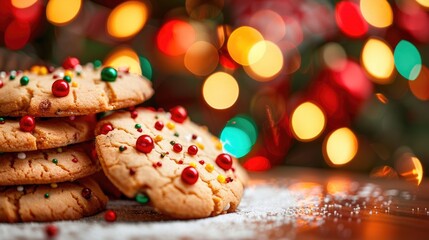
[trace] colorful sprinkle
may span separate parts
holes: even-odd
[[[91,198],[92,194],[92,193],[91,189],[87,188],[83,188],[81,192],[82,197],[88,200],[89,199]]]
[[[64,73],[64,77],[68,77],[67,76],[71,78],[73,77],[73,72],[70,70],[66,70]]]
[[[170,153],[168,152],[162,152],[160,155],[161,158],[163,158]]]
[[[154,128],[159,131],[161,131],[163,129],[164,125],[165,124],[161,121],[156,121],[158,122],[155,122]]]
[[[204,150],[205,148],[205,146],[201,143],[197,142],[196,145],[199,149]]]
[[[131,118],[133,118],[134,119],[138,117],[138,112],[134,110],[130,112],[131,116]]]
[[[194,162],[190,162],[189,165],[193,167],[196,167],[196,163]]]
[[[26,154],[22,152],[21,152],[17,154],[17,158],[22,160],[26,158]]]
[[[177,143],[174,143],[173,147],[173,151],[177,153],[180,153],[181,152],[183,148],[181,144]]]
[[[215,144],[216,149],[221,151],[223,148],[222,143],[219,141],[217,141],[216,146]]]
[[[192,134],[192,139],[195,140],[197,139],[197,135],[196,134]]]
[[[179,137],[179,133],[177,132],[175,132],[174,135],[175,137]]]
[[[172,140],[171,142],[170,140],[170,145],[172,145],[173,146],[176,142]]]
[[[221,168],[225,170],[225,171],[231,169],[233,161],[231,156],[229,154],[223,153],[221,154],[219,154],[216,159],[216,164]]]
[[[22,186],[17,186],[17,191],[22,192],[24,191],[24,187]]]
[[[157,135],[154,140],[156,141],[154,142],[159,142],[163,140],[163,137],[159,135]]]
[[[137,139],[136,144],[136,149],[141,152],[146,153],[150,153],[154,147],[154,143],[152,138],[148,135],[142,135]]]
[[[63,68],[66,69],[74,69],[75,67],[76,66],[80,64],[79,60],[77,58],[73,57],[67,57],[64,61],[62,65]]]
[[[210,174],[214,169],[214,165],[209,163],[205,166],[205,168]]]
[[[53,238],[57,236],[58,234],[58,229],[55,225],[51,224],[47,224],[45,228],[45,232],[48,238]]]
[[[183,164],[183,160],[179,160],[178,163],[179,164]]]
[[[9,77],[10,80],[14,80],[16,77],[16,76],[11,74]]]
[[[148,196],[142,193],[138,193],[135,198],[136,201],[141,204],[147,204],[150,200]]]
[[[0,117],[0,124],[4,124],[5,123],[5,119],[2,117]]]
[[[95,60],[93,63],[94,69],[97,69],[101,67],[102,66],[102,62],[99,60]]]
[[[39,76],[40,75],[44,75],[48,74],[48,70],[45,66],[41,66],[38,71]]]
[[[168,129],[173,130],[175,128],[175,124],[171,122],[167,122],[166,126],[167,126]]]
[[[76,81],[72,81],[72,87],[78,87],[78,83]]]
[[[226,180],[227,183],[229,183],[233,181],[234,180],[230,177],[227,177]]]
[[[55,157],[53,160],[52,158],[52,163],[57,164],[58,164],[58,161]]]
[[[64,97],[68,95],[70,91],[70,89],[69,85],[66,81],[62,80],[56,80],[52,85],[52,86],[51,90],[53,95],[56,97]]]
[[[142,128],[141,127],[141,124],[137,124],[139,123],[135,124],[135,128],[138,129]]]
[[[142,132],[142,128],[140,128],[138,129],[136,130],[141,133]]]
[[[100,133],[104,135],[106,135],[106,134],[114,129],[112,125],[113,124],[107,123],[106,123],[102,125],[100,129]]]
[[[102,81],[113,82],[116,80],[118,75],[117,70],[111,67],[106,67],[102,69],[101,74],[101,79]]]
[[[191,185],[195,184],[198,180],[199,176],[199,174],[196,168],[192,167],[193,166],[188,166],[182,171],[181,178],[184,183]]]
[[[56,183],[52,183],[50,184],[51,188],[55,188],[54,189],[58,187],[58,184]]]
[[[127,148],[127,147],[122,145],[119,147],[119,151],[122,152],[128,149]]]
[[[187,112],[185,108],[181,106],[177,106],[171,109],[170,108],[171,118],[172,120],[178,123],[182,123],[186,120],[187,116]]]
[[[26,115],[28,116],[23,116],[20,120],[19,125],[21,130],[25,132],[32,132],[34,129],[36,125],[34,117],[30,116]]]
[[[192,146],[189,146],[187,151],[189,155],[196,155],[198,152],[198,147],[194,145],[190,145]]]
[[[205,161],[204,160],[200,160],[199,163],[202,165],[204,165]]]
[[[108,222],[115,222],[117,218],[117,217],[116,213],[112,210],[107,210],[104,215],[104,219]]]
[[[4,84],[3,81],[0,80],[0,88],[2,88]]]
[[[70,76],[66,75],[63,77],[63,81],[64,80],[69,83],[71,83],[72,80]]]
[[[30,79],[26,76],[25,75],[21,77],[20,82],[21,86],[29,85],[28,84]]]
[[[72,161],[73,163],[77,163],[78,161],[78,159],[77,158],[73,158]]]
[[[158,162],[156,163],[157,167],[162,167],[162,163],[160,162]]]
[[[50,194],[49,193],[45,193],[44,195],[44,199],[45,197],[46,199],[50,197]]]
[[[217,176],[217,178],[218,182],[223,183],[227,182],[226,181],[226,180],[225,176],[224,176],[220,174],[220,175]]]

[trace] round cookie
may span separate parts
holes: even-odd
[[[20,129],[20,119],[8,119],[0,122],[0,152],[9,152],[30,151],[54,148],[65,146],[90,140],[94,137],[94,129],[96,121],[95,115],[88,115],[88,116],[64,118],[35,119],[35,128],[31,131],[26,131],[24,127]]]
[[[5,153],[0,155],[0,186],[13,185],[38,184],[43,184],[59,182],[71,181],[91,175],[100,170],[98,160],[92,156],[91,149],[93,149],[92,144],[86,142],[66,147],[55,149],[32,151],[33,152],[10,153]]]
[[[151,97],[153,93],[151,82],[140,75],[116,70],[112,68],[95,68],[92,64],[88,64],[78,71],[74,70],[59,68],[51,73],[41,72],[35,73],[26,71],[22,72],[12,72],[7,76],[0,79],[0,116],[20,116],[29,115],[37,117],[58,117],[63,116],[86,115],[116,109],[128,107],[141,103]],[[106,73],[105,69],[110,70]]]
[[[108,199],[103,193],[97,183],[88,178],[70,182],[66,182],[55,185],[38,185],[18,186],[0,187],[0,222],[45,222],[63,220],[74,220],[95,214],[105,209]]]
[[[186,219],[207,217],[234,211],[237,207],[242,197],[244,185],[247,180],[247,176],[245,172],[235,159],[222,153],[222,146],[218,139],[209,133],[207,129],[196,125],[187,118],[186,110],[177,106],[171,113],[157,112],[141,108],[136,109],[137,117],[133,118],[126,112],[117,112],[101,120],[96,127],[96,148],[100,162],[107,177],[128,197],[136,197],[136,201],[143,202],[147,200],[145,196],[149,196],[151,205],[159,211],[174,217]],[[230,159],[230,161],[216,163],[217,157]],[[150,143],[152,138],[153,144],[153,150]]]

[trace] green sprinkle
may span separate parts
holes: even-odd
[[[24,86],[28,84],[29,82],[29,78],[27,76],[23,76],[22,78],[21,76],[20,83],[23,87]]]
[[[142,193],[138,193],[135,198],[136,201],[141,204],[147,204],[150,200],[148,196]]]
[[[6,120],[2,117],[0,117],[0,122],[4,122]]]
[[[10,75],[9,79],[12,80],[13,80],[17,77],[14,75]]]
[[[75,73],[77,73],[77,76],[81,76],[81,72],[79,71]]]
[[[170,144],[173,145],[175,144],[175,141],[170,141]]]
[[[174,135],[174,136],[179,137],[179,133],[175,132]]]
[[[58,164],[58,160],[55,158],[53,160],[52,158],[52,162],[55,164]]]
[[[169,153],[167,152],[162,152],[160,155],[161,158],[163,158]]]
[[[50,194],[49,193],[45,193],[44,195],[44,199],[45,197],[46,199],[50,197]]]
[[[101,61],[97,59],[97,61],[96,59],[93,63],[95,69],[99,69],[97,68],[101,67],[102,63]]]
[[[69,83],[72,81],[71,77],[67,75],[63,77],[63,81],[64,80]]]
[[[135,124],[135,128],[138,129],[142,128],[141,127],[141,124]]]
[[[122,152],[126,150],[127,148],[128,147],[122,145],[119,147],[119,151]]]

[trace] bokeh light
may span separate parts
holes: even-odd
[[[370,174],[371,177],[376,178],[391,179],[398,178],[398,173],[392,168],[388,166],[381,166],[373,169]]]
[[[322,50],[322,58],[326,66],[332,70],[336,71],[340,71],[344,69],[346,65],[347,61],[347,56],[345,50],[340,44],[333,42],[332,42],[325,44]]]
[[[363,16],[366,21],[371,25],[375,27],[382,28],[383,28],[387,27],[391,25],[393,21],[393,14],[392,9],[388,1],[386,0],[360,0],[360,9]]]
[[[38,0],[13,0],[11,1],[12,5],[13,6],[17,8],[26,8],[30,7],[35,4]]]
[[[30,37],[31,33],[31,29],[30,25],[26,22],[15,20],[14,19],[7,27],[4,36],[4,40],[6,47],[12,50],[17,50],[23,48],[27,43]]]
[[[294,135],[298,140],[303,141],[309,141],[313,140],[319,136],[325,128],[326,122],[326,118],[324,112],[315,104],[311,102],[304,102],[297,107],[293,112],[291,116],[291,127]]]
[[[234,156],[239,158],[245,156],[252,148],[256,141],[258,135],[255,122],[251,118],[247,116],[242,115],[238,115],[228,121],[226,125],[223,129],[220,135],[220,139],[222,143],[224,150]]]
[[[402,154],[397,158],[395,163],[395,167],[399,175],[407,181],[408,181],[417,185],[421,185],[420,184],[423,178],[423,168],[421,163],[419,159],[411,153],[410,152],[406,152]]]
[[[380,93],[376,93],[375,95],[376,97],[381,103],[386,104],[390,101],[388,99],[384,94]]]
[[[235,103],[238,98],[239,94],[239,87],[237,82],[234,77],[224,72],[216,72],[208,77],[205,81],[202,90],[204,99],[209,106],[216,109],[225,109],[231,107]]]
[[[110,66],[118,69],[123,68],[129,68],[129,72],[140,74],[142,74],[139,57],[136,52],[132,49],[127,47],[119,47],[111,52],[105,60],[104,59],[103,65],[108,66]]]
[[[387,84],[391,82],[394,78],[390,78],[393,72],[394,68],[394,60],[393,53],[389,46],[383,41],[375,38],[370,38],[366,43],[363,48],[361,56],[362,58],[362,63],[367,72],[372,76],[375,83],[382,84]]]
[[[128,38],[138,33],[142,29],[146,22],[148,17],[148,9],[146,5],[142,2],[138,1],[127,1],[113,8],[110,14],[107,21],[107,32],[112,36],[118,38]]]
[[[224,0],[186,0],[185,4],[186,10],[189,16],[195,19],[199,19],[199,20],[203,19],[214,18],[218,16],[221,12],[222,9],[224,5]]]
[[[285,36],[286,32],[286,27],[282,17],[276,12],[268,9],[264,9],[258,11],[252,15],[249,22],[249,26],[253,27],[259,31],[265,39],[273,42],[277,42],[281,40]]]
[[[429,0],[416,0],[416,2],[417,2],[421,5],[425,7],[428,7],[429,9]]]
[[[245,71],[249,76],[258,81],[264,82],[269,81],[275,78],[279,74],[283,67],[283,55],[281,51],[277,45],[272,42],[268,41],[262,41],[255,44],[251,49],[248,56],[250,65],[245,67]]]
[[[405,78],[409,80],[415,80],[418,76],[421,70],[422,62],[420,54],[417,48],[410,42],[405,40],[401,40],[395,48],[394,53],[394,59],[396,68],[399,73]]]
[[[69,23],[76,18],[80,11],[82,5],[82,1],[80,0],[50,0],[47,5],[46,10],[46,14],[48,21],[55,25],[61,26]]]
[[[228,40],[227,44],[227,48],[232,59],[238,63],[242,65],[247,66],[259,60],[262,56],[264,51],[257,53],[261,54],[258,56],[254,56],[250,59],[249,58],[249,54],[253,46],[257,43],[264,40],[262,35],[256,29],[247,26],[243,26],[236,29],[232,32]],[[249,60],[252,60],[250,63]]]
[[[142,56],[139,56],[140,65],[142,74],[144,76],[148,79],[151,80],[153,75],[153,70],[150,61],[146,58]]]
[[[243,166],[246,170],[251,171],[265,171],[270,169],[271,168],[271,164],[269,160],[266,157],[262,156],[257,156],[247,159],[243,164]]]
[[[343,33],[351,37],[360,37],[366,34],[368,30],[368,23],[364,20],[359,8],[359,7],[356,3],[349,1],[341,1],[336,5],[335,14],[336,21],[338,26]]]
[[[421,100],[426,101],[424,100],[429,100],[429,71],[427,67],[423,66],[422,67],[421,71],[418,77],[413,81],[408,81],[409,86],[410,90],[415,97]]]
[[[184,21],[180,20],[171,20],[163,25],[159,31],[157,37],[157,45],[160,50],[164,53],[171,56],[178,56],[186,53],[187,49],[195,42],[196,36],[196,32],[194,28],[188,23]]]
[[[205,76],[213,72],[216,68],[219,62],[219,56],[218,51],[211,43],[203,41],[197,41],[187,50],[184,59],[184,64],[187,69],[194,74],[198,76]]]
[[[354,133],[348,128],[344,127],[336,130],[327,136],[325,140],[324,147],[324,156],[327,163],[332,166],[340,166],[346,164],[352,160],[356,154],[358,150],[358,141]]]
[[[334,72],[334,80],[350,94],[355,97],[359,99],[368,99],[372,94],[372,85],[366,76],[360,65],[353,61],[347,60],[346,64],[343,70],[338,72]]]

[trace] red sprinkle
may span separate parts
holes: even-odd
[[[88,200],[89,199],[91,198],[92,194],[92,193],[91,189],[87,188],[83,188],[81,192],[82,197],[83,197]]]
[[[106,123],[102,125],[100,129],[100,133],[106,135],[106,134],[114,129],[112,125],[110,123]]]
[[[64,61],[62,65],[63,68],[66,69],[74,69],[76,66],[80,64],[79,60],[77,58],[73,57],[67,57]]]
[[[4,84],[3,85],[3,81],[0,80],[0,88],[2,88]]]
[[[195,140],[197,139],[197,135],[196,134],[192,134],[192,139]]]
[[[133,118],[133,119],[137,118],[138,114],[138,112],[134,110],[133,110],[129,113],[131,114],[131,118]]]
[[[158,164],[154,163],[152,164],[153,168],[157,168],[157,165]]]
[[[137,139],[136,144],[136,149],[141,152],[146,153],[150,153],[154,147],[154,143],[152,138],[148,135],[142,135]]]
[[[77,163],[78,161],[78,159],[77,158],[73,158],[72,161],[73,163]]]
[[[173,151],[177,153],[180,153],[181,152],[183,148],[181,144],[177,143],[176,142],[173,146]]]
[[[225,170],[225,171],[231,169],[233,161],[232,162],[232,158],[229,154],[223,153],[217,156],[216,160],[215,160],[217,165],[221,168]]]
[[[156,121],[154,126],[156,130],[157,129],[159,131],[161,131],[163,129],[164,125],[165,124],[161,121],[157,121],[157,123]]]
[[[230,177],[228,177],[225,179],[227,183],[229,183],[233,181],[234,180]]]
[[[21,130],[25,132],[32,132],[34,130],[36,123],[35,125],[35,121],[34,117],[30,116],[26,115],[28,116],[23,116],[20,120],[19,125]]]
[[[183,164],[183,160],[179,160],[178,164]]]
[[[170,108],[171,118],[172,120],[178,123],[183,123],[187,118],[187,112],[185,108],[181,106],[177,106],[171,109]]]
[[[108,222],[115,222],[117,218],[117,217],[116,213],[112,210],[108,210],[105,212],[104,219]]]
[[[188,153],[188,154],[192,155],[196,155],[198,152],[198,147],[194,145],[190,145],[192,146],[189,146],[187,151]]]
[[[52,85],[51,91],[52,89],[52,94],[56,97],[64,97],[68,95],[70,91],[70,88],[68,83],[64,80],[58,79],[60,80],[56,80]]]
[[[157,162],[156,164],[159,168],[160,166],[161,168],[162,164],[161,162]]]
[[[58,229],[55,225],[51,224],[45,226],[45,232],[48,237],[48,238],[52,238],[58,235]]]
[[[187,166],[182,172],[181,177],[182,181],[186,183],[187,184],[192,185],[196,183],[198,181],[199,175],[198,170],[191,166]]]
[[[205,161],[204,160],[200,160],[199,163],[202,165],[204,165]]]
[[[142,128],[140,128],[136,130],[139,132],[142,132]]]

